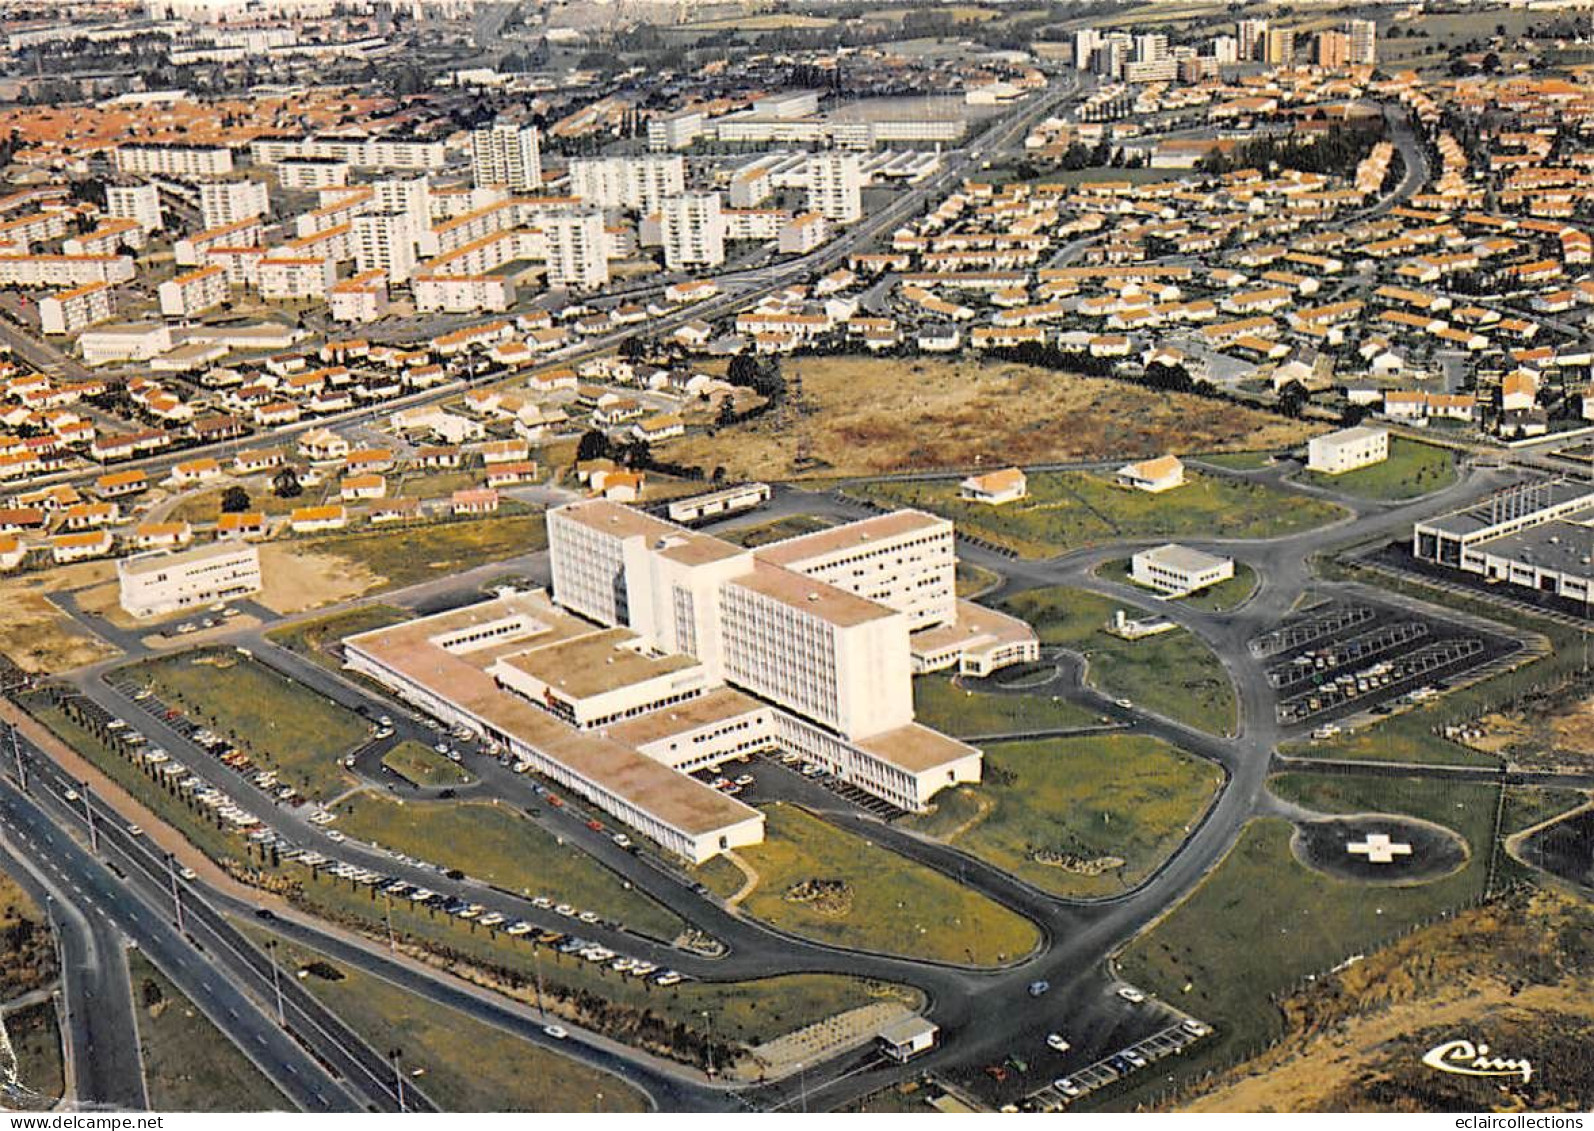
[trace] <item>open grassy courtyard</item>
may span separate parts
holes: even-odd
[[[762,844],[738,850],[737,854],[758,876],[757,884],[741,905],[744,911],[783,930],[832,944],[945,962],[991,965],[1011,961],[1029,953],[1039,942],[1038,930],[1026,920],[940,874],[838,829],[794,806],[777,803],[766,808],[766,839]]]
[[[445,787],[465,784],[475,780],[468,772],[445,756],[413,740],[404,740],[383,757],[383,765],[415,785],[425,787]]]
[[[1085,546],[1122,539],[1190,537],[1252,539],[1291,534],[1329,523],[1345,514],[1338,506],[1265,485],[1187,471],[1185,486],[1156,494],[1116,486],[1108,473],[1080,472],[1038,472],[1028,476],[1029,497],[998,507],[960,500],[958,480],[880,481],[849,487],[850,491],[886,505],[915,507],[946,516],[965,532],[1008,547],[1026,557],[1047,557]]]
[[[1178,847],[1222,787],[1223,775],[1215,766],[1157,740],[1139,735],[1103,735],[995,744],[986,750],[985,779],[979,787],[942,792],[933,814],[909,819],[909,826],[956,846],[1038,887],[1062,896],[1095,897],[1118,894],[1139,884]]]
[[[298,621],[285,627],[273,630],[266,635],[272,642],[326,666],[341,670],[341,664],[329,654],[328,649],[347,636],[400,623],[410,618],[411,613],[391,605],[372,604],[362,606],[321,618]]]
[[[982,689],[989,681],[968,681],[961,685],[950,676],[941,673],[916,677],[913,684],[915,718],[926,726],[959,737],[1057,729],[1069,729],[1099,725],[1100,717],[1086,708],[1067,700],[1044,694],[1003,693]],[[998,680],[1009,673],[999,673]]]
[[[453,868],[507,890],[534,897],[541,895],[616,919],[634,930],[670,941],[685,925],[677,917],[574,847],[560,845],[554,836],[507,806],[476,802],[404,802],[368,792],[339,805],[337,829],[352,837],[389,847],[423,860]]]
[[[1131,642],[1107,633],[1104,628],[1114,610],[1126,607],[1126,603],[1083,590],[1057,587],[1021,592],[1007,601],[1003,608],[1033,624],[1043,644],[1059,645],[1081,652],[1089,663],[1089,681],[1107,693],[1132,699],[1136,705],[1215,734],[1231,730],[1237,721],[1237,705],[1233,687],[1219,659],[1200,639],[1181,629]],[[1145,612],[1130,606],[1131,616]]]
[[[442,1110],[453,1112],[525,1111],[597,1112],[641,1112],[649,1109],[646,1097],[621,1079],[521,1039],[508,1032],[454,1010],[420,998],[387,981],[348,966],[332,963],[292,942],[281,941],[279,957],[292,970],[316,962],[318,970],[335,971],[336,978],[310,973],[300,983],[341,1017],[372,1046],[381,1050],[402,1049],[405,1070],[424,1070],[414,1081]]]
[[[1455,454],[1449,450],[1399,436],[1390,436],[1389,457],[1383,462],[1337,475],[1329,475],[1310,471],[1301,473],[1301,481],[1364,498],[1383,500],[1404,500],[1437,491],[1452,484],[1457,476]]]
[[[145,662],[125,672],[169,703],[250,753],[258,763],[277,771],[280,779],[314,799],[328,800],[355,784],[341,766],[340,759],[367,739],[369,729],[360,717],[258,662],[224,649],[203,649]]]
[[[146,1086],[152,1110],[182,1112],[233,1112],[294,1111],[294,1105],[197,1007],[140,952],[131,951],[128,960]]]

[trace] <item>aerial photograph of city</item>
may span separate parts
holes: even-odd
[[[547,1112],[618,1116],[1068,1113],[1122,1120],[1180,1113],[1402,1113],[1454,1127],[1581,1129],[1594,1089],[1594,0],[0,0],[0,1130],[184,1131],[221,1112],[294,1118]]]

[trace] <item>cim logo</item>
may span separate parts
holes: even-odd
[[[1480,1077],[1502,1077],[1519,1076],[1524,1083],[1530,1082],[1533,1070],[1530,1061],[1523,1059],[1506,1059],[1490,1056],[1490,1046],[1482,1043],[1476,1044],[1464,1039],[1445,1042],[1429,1050],[1422,1058],[1423,1065],[1450,1074]]]

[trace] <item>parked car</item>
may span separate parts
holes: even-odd
[[[1071,1047],[1070,1043],[1061,1033],[1050,1033],[1047,1038],[1047,1045],[1056,1052],[1067,1052]]]

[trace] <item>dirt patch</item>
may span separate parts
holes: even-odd
[[[1588,1041],[1594,1029],[1594,909],[1559,892],[1519,892],[1422,930],[1281,1002],[1288,1034],[1275,1048],[1217,1077],[1200,1094],[1175,1104],[1179,1110],[1214,1112],[1587,1110],[1594,1096],[1587,1066]],[[1535,1067],[1530,1079],[1449,1075],[1422,1064],[1425,1053],[1445,1041],[1462,1039],[1489,1044],[1495,1056],[1528,1059]]]
[[[26,671],[58,673],[118,655],[118,650],[83,629],[49,602],[47,594],[102,583],[113,574],[114,565],[96,562],[58,569],[43,574],[0,582],[0,651],[9,656]]]
[[[1113,379],[1084,377],[1014,364],[940,360],[820,357],[789,360],[782,369],[791,392],[784,407],[714,435],[694,434],[661,446],[660,454],[669,461],[708,468],[724,465],[732,478],[797,477],[804,475],[863,475],[909,470],[1154,456],[1169,451],[1212,451],[1285,447],[1300,442],[1319,429],[1218,400],[1152,391]]]
[[[256,600],[276,612],[286,615],[357,597],[382,585],[386,580],[363,565],[338,556],[297,549],[289,544],[268,544],[261,547],[263,590]]]
[[[1551,721],[1551,730],[1554,746],[1560,750],[1594,759],[1594,698],[1589,698],[1576,705],[1570,712]]]

